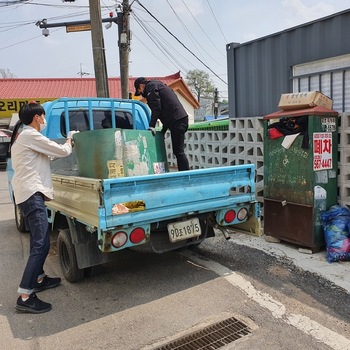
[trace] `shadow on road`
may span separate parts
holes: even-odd
[[[4,286],[3,291],[4,298],[0,310],[0,315],[5,316],[14,337],[22,340],[43,337],[60,332],[103,317],[136,307],[204,283],[216,278],[216,274],[188,262],[186,258],[176,253],[167,253],[159,255],[150,253],[143,253],[126,250],[115,253],[111,262],[104,265],[100,274],[72,284],[64,280],[59,287],[41,292],[38,296],[43,300],[52,303],[53,307],[52,311],[41,315],[21,314],[16,312],[14,307],[16,301],[18,284],[21,277],[28,252],[29,235],[13,231],[14,224],[10,219],[9,221],[0,222],[0,258],[1,262],[0,283]],[[48,275],[55,276],[61,275],[56,246],[57,235],[53,232],[51,242],[51,250],[46,262],[45,271]]]

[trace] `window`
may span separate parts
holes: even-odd
[[[93,128],[90,128],[89,117],[89,110],[81,110],[69,111],[69,126],[70,130],[86,131],[113,127],[111,115],[111,110],[93,110]],[[133,119],[131,113],[124,111],[115,111],[115,124],[116,128],[129,129],[133,129]],[[61,115],[61,120],[60,124],[61,128],[61,132],[64,137],[66,137],[65,113],[63,112]]]

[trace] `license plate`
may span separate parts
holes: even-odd
[[[192,219],[184,221],[179,222],[175,222],[167,225],[168,232],[170,241],[172,243],[179,241],[184,240],[191,238],[200,236],[201,234],[201,227],[198,218],[192,218]]]

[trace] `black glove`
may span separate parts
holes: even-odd
[[[156,136],[156,129],[152,127],[148,127],[150,128],[146,129],[151,131],[153,136]]]

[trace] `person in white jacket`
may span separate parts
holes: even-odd
[[[22,106],[19,112],[19,119],[24,125],[22,132],[18,136],[11,149],[12,162],[14,173],[12,184],[14,192],[14,197],[26,221],[26,225],[30,232],[30,254],[18,290],[19,296],[17,300],[16,309],[21,312],[36,313],[42,313],[51,310],[52,306],[36,297],[36,293],[46,289],[58,286],[61,282],[61,277],[51,278],[44,273],[43,267],[50,248],[49,225],[44,201],[53,199],[53,188],[51,176],[50,157],[66,157],[72,153],[72,136],[74,132],[69,133],[66,143],[61,145],[47,138],[40,133],[46,126],[45,112],[43,107],[34,101]]]

